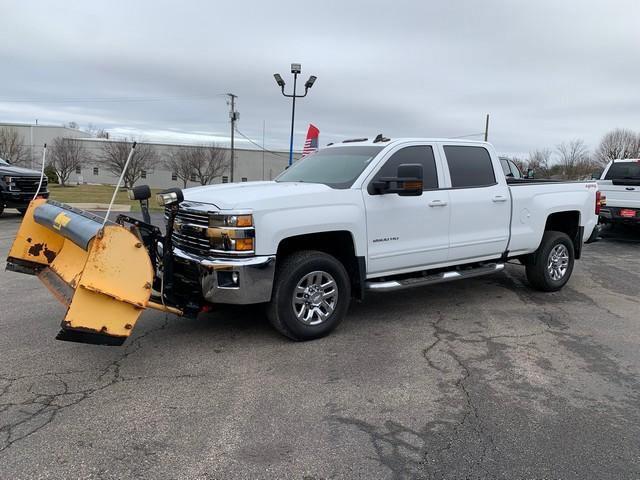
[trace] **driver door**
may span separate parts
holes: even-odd
[[[449,244],[449,191],[438,189],[443,183],[442,169],[437,150],[432,144],[411,144],[397,147],[383,163],[381,167],[368,179],[362,190],[366,212],[368,255],[367,271],[369,275],[378,276],[406,271],[419,270],[447,261]],[[397,175],[397,167],[401,164],[417,164],[423,165],[423,193],[419,196],[400,196],[396,194],[378,194],[371,184],[381,177],[393,177]]]

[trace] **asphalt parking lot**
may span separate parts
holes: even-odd
[[[0,479],[75,478],[213,479],[250,478],[336,479],[341,478],[512,478],[535,479],[640,478],[640,232],[623,229],[605,232],[602,241],[586,246],[567,288],[548,295],[528,289],[522,268],[510,265],[503,274],[409,291],[371,296],[365,303],[352,305],[348,319],[331,337],[308,343],[292,343],[273,331],[258,308],[223,308],[192,321],[147,311],[124,347],[103,347],[54,341],[64,310],[36,278],[0,271]],[[0,254],[4,260],[21,218],[8,210],[0,219]]]

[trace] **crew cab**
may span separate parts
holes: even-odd
[[[390,140],[379,135],[375,140],[360,139],[327,146],[297,162],[272,181],[203,186],[159,195],[160,203],[166,205],[167,241],[158,247],[158,256],[172,260],[163,273],[163,301],[186,311],[221,303],[234,304],[266,303],[269,320],[282,334],[299,341],[325,336],[341,322],[352,299],[363,300],[368,292],[385,292],[500,272],[508,260],[517,260],[524,265],[530,286],[547,292],[561,289],[571,276],[575,260],[581,257],[583,241],[588,239],[598,221],[597,182],[567,182],[506,178],[501,162],[492,145],[485,142],[413,138]]]
[[[15,166],[0,158],[0,216],[6,208],[16,208],[22,214],[24,214],[40,183],[40,172]],[[44,198],[48,198],[47,177],[42,180],[39,196]]]
[[[635,224],[640,223],[640,159],[625,159],[610,161],[599,177],[598,183],[599,189],[606,197],[606,205],[600,209],[600,223],[620,224],[618,223]]]

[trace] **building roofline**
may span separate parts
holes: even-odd
[[[188,147],[192,148],[205,147],[208,145],[206,144],[168,143],[163,142],[143,141],[137,141],[137,143],[166,147]],[[111,138],[107,139],[103,138],[88,137],[86,138],[79,138],[75,140],[100,143],[109,142],[118,142],[133,143],[129,140],[117,139]],[[288,154],[290,150],[276,150],[264,149],[265,153],[280,154]],[[253,149],[249,148],[243,148],[235,147],[234,150],[237,151],[262,152],[263,150],[257,148]],[[231,150],[230,146],[223,145],[219,145],[219,147],[226,150]],[[300,154],[303,152],[294,150],[294,154]]]

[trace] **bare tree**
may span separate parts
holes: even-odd
[[[23,137],[19,134],[17,130],[12,128],[0,128],[0,158],[1,158],[15,165],[25,164],[29,158],[28,150],[25,146]]]
[[[143,173],[152,169],[158,162],[156,151],[152,145],[144,143],[138,143],[126,173],[123,178],[125,188],[131,188],[142,177]],[[110,172],[119,177],[126,163],[132,145],[131,141],[126,140],[124,141],[103,141],[99,159],[101,164]]]
[[[186,147],[173,149],[167,153],[165,160],[165,166],[173,173],[177,176],[177,178],[183,182],[183,187],[186,188],[188,182],[194,173],[190,151]]]
[[[583,140],[579,139],[575,139],[571,141],[559,144],[556,148],[559,158],[559,163],[563,177],[567,179],[577,179],[586,176],[593,168],[593,162],[590,157],[589,152]]]
[[[640,157],[640,135],[626,129],[615,129],[604,135],[596,151],[596,158],[603,165],[614,159],[624,159]]]
[[[209,145],[195,148],[190,151],[190,162],[196,179],[202,185],[210,184],[215,178],[220,176],[227,171],[229,164],[226,151],[214,143]]]
[[[529,157],[527,163],[527,168],[533,170],[534,174],[537,178],[548,178],[550,175],[550,162],[552,151],[546,147],[542,149],[537,149],[529,153]]]
[[[66,126],[71,129],[79,129],[79,126],[77,122],[73,121],[69,122],[68,123]]]
[[[89,123],[86,128],[85,131],[93,136],[97,138],[103,138],[108,139],[109,137],[109,133],[105,130],[94,125],[95,124]]]
[[[70,176],[79,167],[85,164],[89,159],[87,152],[82,143],[75,139],[58,137],[54,141],[49,154],[50,161],[49,164],[53,169],[58,178],[61,185],[66,186]]]

